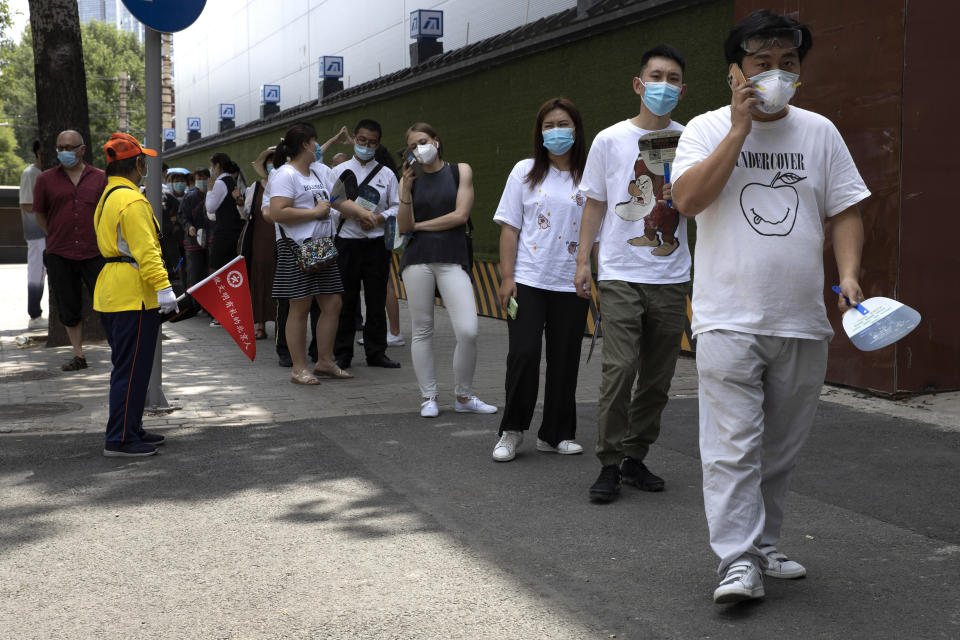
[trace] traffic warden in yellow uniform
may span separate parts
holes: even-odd
[[[114,133],[104,147],[107,158],[107,184],[94,215],[98,247],[106,262],[98,277],[94,294],[94,308],[99,311],[110,347],[113,366],[110,384],[109,416],[106,431],[105,456],[148,456],[157,453],[156,445],[164,443],[164,436],[144,431],[142,418],[160,325],[160,312],[177,312],[177,303],[161,255],[160,232],[150,204],[136,186],[147,173],[145,155],[156,156],[157,152],[140,146],[136,139],[127,134]]]

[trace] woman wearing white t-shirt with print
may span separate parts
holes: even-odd
[[[286,322],[285,334],[293,363],[291,383],[316,386],[318,375],[336,378],[354,377],[338,367],[333,359],[333,342],[337,328],[343,287],[336,261],[318,273],[304,274],[298,266],[289,240],[300,243],[308,238],[333,237],[339,215],[354,216],[361,208],[350,201],[334,203],[339,212],[331,206],[330,192],[336,180],[329,168],[314,161],[317,146],[315,129],[309,123],[299,123],[292,126],[277,146],[273,159],[274,170],[268,182],[269,198],[268,221],[277,223],[277,260],[272,292],[274,298],[289,300],[289,315]],[[305,340],[307,318],[314,298],[322,311],[316,325],[318,360],[312,375],[307,368]]]
[[[587,148],[581,115],[575,105],[565,98],[555,98],[542,105],[537,115],[534,138],[534,157],[518,162],[509,177],[494,219],[501,226],[500,257],[502,281],[498,299],[509,315],[515,307],[515,318],[508,318],[509,347],[506,376],[506,404],[493,457],[497,461],[511,461],[533,417],[538,393],[542,341],[545,332],[547,362],[543,416],[536,445],[537,450],[565,454],[580,454],[584,448],[575,442],[576,422],[575,398],[581,347],[589,301],[577,296],[574,285],[576,257],[584,199],[577,186],[583,174]]]
[[[411,355],[421,394],[421,417],[432,418],[439,414],[437,385],[432,345],[434,326],[435,291],[439,290],[450,318],[457,341],[453,357],[455,412],[493,414],[498,408],[480,401],[471,391],[476,362],[478,324],[474,292],[469,273],[470,263],[466,232],[474,197],[471,167],[467,163],[451,164],[443,161],[441,142],[436,132],[428,123],[413,124],[407,131],[406,141],[416,160],[413,165],[405,158],[399,189],[398,228],[401,233],[414,233],[401,260],[401,272],[407,295],[412,327]]]

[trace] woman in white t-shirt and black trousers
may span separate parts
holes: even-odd
[[[338,367],[333,359],[333,342],[337,328],[343,287],[336,261],[318,273],[305,274],[298,266],[288,239],[299,243],[308,238],[333,237],[340,214],[352,216],[358,206],[349,201],[335,203],[342,212],[332,208],[330,194],[336,179],[328,167],[315,162],[316,130],[308,123],[299,123],[292,126],[277,146],[273,159],[274,170],[269,181],[269,221],[277,223],[277,260],[272,292],[274,298],[289,300],[289,311],[285,331],[293,365],[291,380],[294,384],[316,385],[318,375],[336,378],[354,377]],[[316,325],[318,360],[312,375],[307,368],[305,340],[307,318],[314,298],[322,311]]]
[[[506,403],[492,459],[502,462],[512,460],[532,420],[538,396],[542,341],[545,332],[547,362],[543,416],[535,447],[540,451],[579,455],[584,450],[576,441],[576,390],[581,349],[589,300],[578,297],[573,283],[584,198],[577,188],[586,162],[586,141],[581,115],[572,101],[558,97],[543,104],[537,115],[534,136],[534,157],[519,161],[511,172],[493,220],[501,225],[500,246],[501,286],[498,300],[508,316],[509,345],[506,376]]]
[[[471,267],[466,232],[474,197],[471,167],[466,163],[450,164],[442,160],[442,145],[436,132],[428,123],[416,123],[407,130],[406,141],[416,159],[412,165],[405,157],[399,189],[398,230],[413,235],[402,257],[401,272],[407,295],[412,327],[411,355],[422,398],[421,417],[432,418],[439,414],[437,386],[432,346],[435,292],[439,291],[449,315],[457,341],[453,359],[455,404],[455,412],[493,414],[498,408],[480,401],[471,391],[476,362],[478,322],[473,286],[469,275]]]

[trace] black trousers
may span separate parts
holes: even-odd
[[[289,312],[289,299],[275,299],[276,305],[276,351],[279,357],[290,357],[290,353],[285,334],[285,327]],[[319,319],[321,311],[316,299],[312,299],[309,321],[312,339],[308,347],[308,355],[313,362],[317,362],[318,358],[316,336],[316,324]]]
[[[181,267],[180,272],[184,292],[190,287],[198,283],[209,275],[208,254],[206,249],[199,250],[184,251],[184,263]],[[200,310],[200,306],[193,297],[188,295],[185,303]]]
[[[505,384],[506,403],[499,431],[500,436],[505,430],[522,431],[529,429],[535,409],[539,387],[539,376],[543,336],[546,335],[546,372],[543,420],[537,436],[554,447],[563,440],[574,440],[576,431],[576,390],[581,350],[589,301],[571,292],[558,292],[517,284],[518,313],[515,320],[508,319],[509,343]]]
[[[363,326],[364,349],[368,362],[385,354],[387,325],[385,306],[386,290],[390,264],[390,253],[385,247],[382,237],[367,239],[337,239],[338,263],[344,290],[338,328],[334,345],[334,356],[337,361],[351,361],[354,353],[354,340],[356,329],[356,310],[359,304],[360,289],[362,284],[366,309],[366,316]]]
[[[102,256],[78,260],[69,259],[49,252],[44,252],[44,264],[47,269],[51,293],[55,299],[61,323],[68,327],[73,327],[81,324],[83,311],[83,296],[81,287],[85,287],[92,298],[99,274],[105,263]]]

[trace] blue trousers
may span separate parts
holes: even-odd
[[[112,369],[110,384],[109,415],[106,431],[106,443],[125,443],[140,440],[143,431],[142,418],[160,325],[159,309],[142,310],[136,311],[104,312],[100,314],[105,333],[111,348]]]

